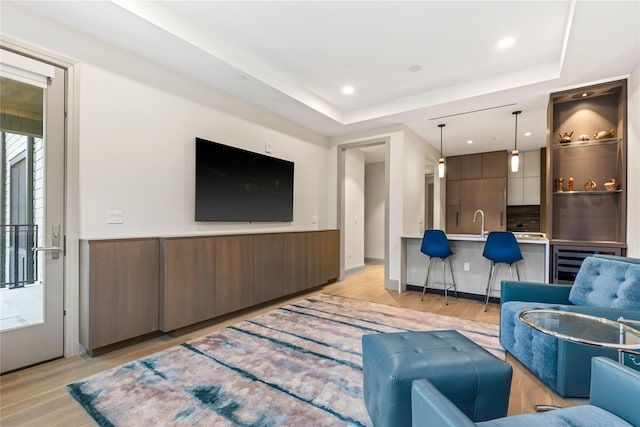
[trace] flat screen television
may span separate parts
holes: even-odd
[[[200,138],[196,138],[195,221],[260,222],[289,222],[293,220],[293,203],[294,163],[280,159],[229,146]]]

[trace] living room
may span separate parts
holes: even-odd
[[[2,2],[2,47],[38,58],[48,58],[69,65],[68,119],[66,159],[66,240],[64,290],[64,357],[60,364],[81,353],[80,241],[190,236],[302,232],[341,229],[339,151],[354,144],[385,141],[389,145],[388,171],[386,264],[373,292],[385,292],[403,301],[415,292],[400,292],[402,268],[401,236],[418,232],[424,197],[424,176],[425,157],[434,165],[441,155],[439,122],[426,119],[489,106],[516,104],[528,96],[515,97],[524,92],[544,95],[570,87],[581,87],[597,82],[627,79],[627,188],[626,256],[640,258],[640,172],[632,166],[638,157],[640,69],[638,65],[638,41],[620,44],[637,50],[617,52],[618,30],[631,39],[638,34],[632,20],[637,18],[638,6],[635,2],[594,2],[590,4],[566,2],[574,19],[573,35],[584,29],[585,22],[598,16],[600,38],[615,37],[602,43],[616,53],[595,51],[589,63],[580,63],[585,57],[574,58],[571,49],[557,75],[541,82],[523,84],[512,93],[494,84],[484,91],[450,97],[426,112],[418,110],[418,122],[429,129],[426,138],[389,114],[371,122],[328,113],[320,105],[315,109],[295,100],[298,110],[285,118],[276,107],[264,108],[261,98],[274,98],[277,102],[296,97],[284,87],[267,89],[247,71],[229,80],[256,95],[253,103],[238,98],[211,85],[216,75],[206,68],[221,60],[209,51],[194,76],[170,66],[172,61],[183,63],[190,51],[179,40],[183,40],[194,51],[212,50],[212,45],[199,45],[187,33],[172,34],[178,30],[168,24],[162,30],[157,21],[143,38],[155,34],[160,57],[149,57],[138,52],[149,47],[136,37],[135,24],[153,17],[135,6],[98,3],[94,14],[109,13],[133,25],[121,34],[111,34],[105,39],[81,26],[91,26],[91,20],[68,22],[63,5],[30,5],[20,2]],[[293,221],[284,223],[212,223],[194,221],[195,194],[193,190],[196,136],[262,154],[268,149],[270,156],[295,162],[295,176]],[[512,109],[521,108],[517,104],[503,108],[509,135],[500,149],[513,149]],[[444,129],[445,157],[461,153],[452,151],[454,125],[450,123]],[[444,228],[445,216],[441,202],[434,207],[434,228]],[[495,309],[485,317],[480,312],[474,320],[497,323]],[[440,314],[456,316],[452,302],[448,309],[438,298]],[[621,58],[619,63],[635,65],[611,71],[611,58]],[[435,200],[442,201],[444,195],[437,178],[434,184]],[[304,117],[311,116],[325,127],[308,127]],[[583,67],[566,79],[566,66],[578,66]],[[118,44],[116,38],[130,39],[130,50]],[[139,357],[134,351],[123,356],[122,362]],[[67,372],[68,383],[82,379]],[[546,132],[546,120],[537,127]],[[381,303],[390,297],[371,298]],[[546,135],[536,148],[546,145]],[[401,306],[411,308],[417,304],[413,302]],[[530,113],[523,108],[522,120]],[[66,392],[59,388],[56,399]],[[477,308],[472,304],[460,312]],[[344,264],[338,276],[344,276]]]

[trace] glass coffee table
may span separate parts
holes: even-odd
[[[579,313],[547,309],[533,309],[524,311],[518,316],[522,322],[539,331],[558,338],[579,343],[615,349],[619,350],[619,362],[622,363],[624,353],[632,354],[634,363],[636,356],[640,356],[640,321],[625,319],[621,317],[615,321],[595,316]]]
[[[640,321],[625,319],[621,317],[615,321],[599,317],[579,313],[548,309],[534,309],[523,311],[519,316],[520,320],[525,324],[541,332],[561,339],[584,344],[609,348],[618,349],[618,363],[624,363],[624,354],[628,353],[630,362],[636,365],[640,365],[640,329]],[[540,404],[535,409],[539,412],[557,409],[557,406]]]

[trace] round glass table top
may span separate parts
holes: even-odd
[[[625,324],[625,320],[615,321],[599,317],[578,313],[547,309],[533,309],[524,311],[518,316],[522,322],[539,331],[555,337],[580,343],[623,350],[640,350],[640,322],[630,320],[634,325]]]

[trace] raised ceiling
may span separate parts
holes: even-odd
[[[513,110],[520,110],[518,145],[522,151],[544,146],[546,135],[546,106],[549,92],[603,80],[625,77],[640,61],[639,1],[421,1],[399,2],[338,1],[260,2],[231,1],[117,1],[109,2],[15,2],[16,7],[22,7],[214,87],[244,101],[263,108],[328,137],[338,137],[404,123],[438,150],[441,136],[437,123],[447,123],[444,132],[445,155],[512,148],[514,136]],[[516,41],[510,49],[496,49],[497,42],[508,35]],[[355,93],[346,97],[340,90],[345,85],[353,85]]]

